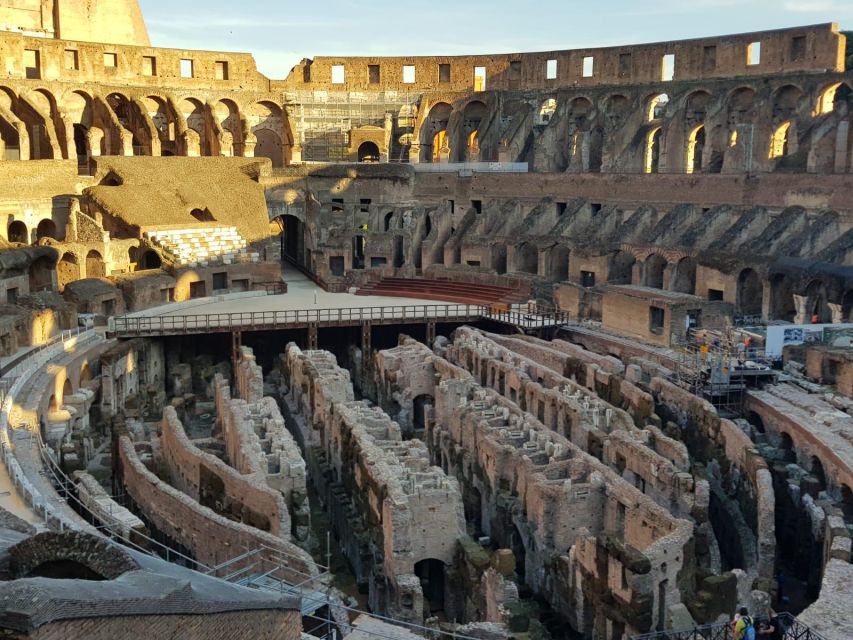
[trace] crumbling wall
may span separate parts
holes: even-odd
[[[200,504],[192,498],[163,481],[146,468],[139,458],[132,441],[126,436],[121,436],[117,445],[123,486],[150,523],[158,530],[183,546],[202,564],[212,568],[247,552],[267,547],[283,555],[283,562],[280,569],[283,579],[292,584],[302,583],[307,576],[318,576],[317,567],[309,555],[298,547],[272,534],[232,520]],[[231,565],[234,571],[258,560],[249,558]]]
[[[263,480],[251,475],[243,475],[216,457],[199,449],[189,440],[174,408],[170,406],[165,409],[161,425],[160,452],[170,472],[172,484],[201,504],[233,519],[285,539],[290,537],[290,515],[282,496],[268,487]]]
[[[355,401],[348,375],[338,367],[332,354],[322,351],[302,351],[291,343],[283,360],[288,387],[285,397],[289,423],[311,444],[306,449],[312,478],[321,497],[326,503],[345,553],[354,567],[359,581],[368,585],[371,607],[418,623],[423,619],[425,598],[416,570],[420,562],[439,562],[443,576],[454,561],[457,542],[466,530],[463,509],[457,481],[432,465],[426,446],[417,439],[403,441],[399,426],[380,409],[364,401]],[[444,593],[435,595],[447,603],[447,580]]]

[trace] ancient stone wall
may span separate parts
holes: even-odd
[[[316,565],[306,552],[276,536],[239,522],[235,522],[198,503],[192,498],[163,481],[146,468],[139,458],[132,441],[126,436],[121,436],[118,445],[118,459],[121,466],[122,482],[128,494],[150,522],[160,531],[188,549],[195,559],[209,567],[214,567],[247,552],[267,547],[280,554],[285,559],[280,571],[285,580],[293,584],[300,583],[308,577],[317,575]],[[235,563],[234,570],[258,559],[257,557]]]
[[[395,388],[385,390],[385,398],[402,397],[409,380],[424,380],[417,370],[433,371],[434,418],[428,421],[425,438],[433,456],[438,456],[447,472],[460,477],[467,520],[501,546],[513,549],[517,559],[519,576],[572,622],[573,627],[584,632],[620,629],[627,631],[648,629],[667,607],[681,600],[680,588],[688,594],[692,587],[692,524],[672,517],[605,466],[499,393],[479,385],[472,376],[410,339],[377,357],[380,380],[389,381],[393,375]],[[654,607],[655,593],[662,581],[665,601],[661,608]],[[595,595],[613,589],[609,607]]]
[[[244,475],[215,456],[200,449],[188,438],[174,407],[166,407],[161,424],[160,453],[171,475],[171,484],[204,506],[232,519],[270,533],[285,540],[289,539],[291,526],[289,510],[282,496],[268,487],[262,479],[249,475]]]
[[[296,540],[305,542],[309,536],[308,526],[309,506],[306,491],[306,464],[292,435],[287,431],[284,420],[274,399],[270,397],[262,397],[257,401],[249,403],[242,399],[232,399],[227,381],[220,374],[216,374],[213,383],[218,428],[224,441],[226,455],[229,462],[239,473],[265,483],[269,487],[283,496],[283,504],[290,514],[290,529]],[[263,381],[255,379],[252,383],[254,390],[249,393],[253,397],[263,396]],[[245,361],[241,359],[238,363],[236,377],[246,370]]]
[[[466,532],[463,510],[457,481],[433,466],[425,445],[419,440],[402,440],[399,426],[380,409],[364,401],[355,401],[348,375],[338,367],[331,353],[320,351],[302,351],[291,343],[285,357],[289,393],[285,397],[291,423],[305,435],[310,429],[319,427],[315,445],[306,447],[314,482],[330,510],[345,551],[360,581],[368,583],[371,607],[417,622],[423,619],[426,596],[445,598],[445,594],[424,594],[417,573],[421,562],[439,562],[445,569],[454,563],[458,539]],[[376,574],[376,563],[382,571]]]

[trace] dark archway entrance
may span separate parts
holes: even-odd
[[[10,223],[7,228],[7,237],[9,242],[16,243],[28,244],[28,231],[25,223],[17,220]]]
[[[304,227],[302,221],[294,215],[288,214],[276,217],[274,220],[280,230],[280,247],[282,260],[290,262],[301,266],[305,266],[304,248]]]
[[[380,160],[380,151],[378,146],[375,142],[366,141],[359,146],[357,154],[358,162],[378,163]]]
[[[760,316],[762,313],[763,285],[759,276],[753,269],[748,268],[741,271],[738,277],[737,292],[737,308],[740,314],[744,316]]]
[[[431,613],[442,611],[444,607],[445,585],[445,564],[438,559],[428,558],[415,563],[415,573],[419,578],[425,601],[425,608]]]
[[[45,238],[57,239],[57,233],[56,224],[50,219],[45,219],[40,221],[36,230],[36,239],[39,241]]]
[[[645,269],[644,286],[659,289],[663,289],[664,279],[664,271],[668,263],[665,258],[657,254],[653,254],[648,257],[644,264]]]
[[[162,264],[162,260],[159,254],[153,250],[147,250],[143,255],[140,263],[140,267],[142,270],[155,269],[159,269]]]

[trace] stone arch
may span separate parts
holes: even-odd
[[[815,116],[828,114],[836,111],[839,105],[849,103],[851,96],[851,86],[845,82],[835,82],[822,88],[818,93],[814,111]]]
[[[695,294],[696,280],[696,260],[691,257],[684,257],[675,264],[670,285],[671,290],[677,292],[691,294]]]
[[[706,119],[708,107],[711,101],[711,95],[708,91],[700,89],[692,92],[688,95],[685,101],[685,107],[684,118],[689,127],[697,123],[703,123]]]
[[[610,284],[622,284],[631,285],[633,277],[633,268],[636,262],[635,256],[629,252],[620,250],[609,257],[608,264],[608,277],[607,282]]]
[[[104,277],[106,274],[106,269],[104,260],[100,252],[93,250],[89,250],[86,256],[86,265],[85,270],[87,278],[96,277]]]
[[[12,220],[7,227],[7,237],[8,241],[14,243],[29,244],[29,231],[25,222],[18,220]]]
[[[435,403],[434,397],[430,394],[421,394],[413,398],[412,421],[413,427],[415,431],[425,431],[427,424],[427,415],[430,409]]]
[[[57,265],[58,286],[60,290],[64,289],[65,285],[76,280],[80,280],[80,266],[78,257],[72,252],[66,252],[61,257]]]
[[[808,284],[805,291],[806,302],[805,313],[805,321],[809,323],[814,323],[819,324],[832,322],[832,315],[829,307],[826,286],[823,281],[815,279]]]
[[[25,539],[9,548],[8,552],[11,557],[10,570],[16,578],[40,576],[108,580],[114,579],[127,572],[140,569],[139,564],[127,553],[118,546],[98,536],[78,531],[60,533],[52,532],[40,533]],[[64,569],[62,576],[51,572],[57,569]],[[70,569],[77,569],[69,575],[65,572]],[[49,568],[51,573],[45,572]]]
[[[199,154],[203,156],[207,156],[211,155],[210,134],[207,116],[207,110],[205,105],[201,100],[191,97],[186,97],[179,102],[178,107],[186,122],[187,129],[193,131],[197,134],[199,143],[198,150]]]
[[[257,140],[254,152],[255,157],[269,157],[274,167],[282,167],[285,163],[285,157],[283,141],[284,131],[284,116],[282,108],[278,105],[269,101],[259,101],[246,108],[245,115],[249,128]]]
[[[162,265],[162,259],[159,253],[153,249],[148,249],[143,253],[139,262],[139,270],[160,269]]]
[[[772,106],[771,118],[775,126],[784,121],[790,120],[796,117],[802,100],[805,94],[801,88],[792,84],[786,84],[776,90],[773,94],[771,102]]]
[[[793,296],[793,285],[790,278],[786,275],[781,273],[777,273],[772,276],[770,280],[770,319],[793,321],[796,315],[796,307]]]
[[[155,128],[160,141],[161,154],[165,156],[173,156],[178,154],[177,141],[177,115],[169,101],[158,95],[150,95],[141,99],[141,103],[145,109]]]
[[[425,607],[429,610],[424,612],[428,618],[435,613],[444,610],[444,606],[446,582],[446,565],[440,560],[433,558],[426,558],[414,563],[414,573],[418,577],[425,602]]]
[[[750,268],[745,268],[738,273],[736,300],[736,307],[738,312],[745,316],[760,316],[762,313],[762,306],[764,286],[762,280],[754,269]]]
[[[91,381],[93,378],[91,368],[88,361],[87,361],[82,364],[80,371],[80,375],[79,378],[81,386],[86,383]]]
[[[51,91],[45,88],[37,88],[28,94],[28,99],[39,109],[39,115],[43,118],[46,134],[51,141],[52,157],[58,159],[71,156],[67,154],[71,151],[66,149],[65,139],[65,124],[61,118],[56,97]]]
[[[280,244],[281,256],[283,260],[287,260],[301,265],[305,263],[305,234],[306,226],[301,219],[296,216],[288,214],[275,217],[271,222],[277,225],[280,230]]]
[[[669,95],[665,93],[660,93],[651,96],[647,99],[645,113],[647,122],[652,122],[662,119],[665,113],[666,108],[670,101]]]
[[[556,99],[552,97],[544,99],[540,104],[536,114],[536,120],[535,124],[538,126],[547,126],[556,111],[558,104]]]
[[[447,135],[447,129],[452,111],[451,105],[446,102],[438,102],[431,106],[427,115],[421,126],[420,135],[421,155],[420,160],[425,163],[438,162],[444,157],[450,157],[449,141]]]
[[[706,129],[704,124],[700,124],[693,128],[688,137],[686,152],[686,164],[685,168],[687,173],[700,173],[703,169],[703,158],[706,141]]]
[[[515,247],[515,271],[532,274],[538,274],[538,250],[536,246],[529,242],[522,242]]]
[[[58,240],[56,223],[51,218],[45,218],[38,223],[36,230],[36,238],[37,242],[47,238],[55,240]]]
[[[480,160],[480,128],[489,113],[486,104],[478,100],[472,100],[466,104],[462,112],[462,123],[460,129],[461,138],[459,142],[459,159],[463,162],[476,162]]]
[[[782,158],[790,154],[790,147],[791,121],[785,121],[775,128],[771,137],[768,158],[773,159]]]
[[[380,162],[380,151],[378,146],[375,142],[369,141],[365,141],[358,147],[357,154],[358,162]]]
[[[22,156],[21,149],[21,133],[18,127],[21,123],[17,119],[13,111],[14,101],[15,99],[14,94],[10,89],[0,86],[0,160],[20,160]]]
[[[214,113],[216,120],[223,131],[231,135],[231,148],[224,148],[220,149],[220,154],[226,156],[239,156],[243,154],[243,136],[240,111],[238,106],[233,100],[227,99],[221,99],[214,104]]]
[[[662,148],[662,127],[654,127],[647,133],[646,137],[644,159],[644,173],[650,174],[658,172],[660,167],[660,160]]]
[[[747,86],[741,86],[731,91],[726,99],[726,105],[729,124],[734,125],[753,121],[756,91],[751,87]]]
[[[653,253],[647,257],[643,264],[643,285],[650,288],[663,289],[664,281],[664,272],[668,264],[667,260],[659,254]]]
[[[50,112],[50,102],[44,94],[33,91],[25,91],[12,100],[12,113],[18,118],[25,128],[29,142],[29,158],[34,160],[43,159],[62,159],[55,156],[59,149],[54,147],[55,141],[55,130]]]

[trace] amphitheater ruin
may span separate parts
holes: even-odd
[[[774,623],[785,640],[852,640],[853,627],[853,71],[853,43],[836,23],[650,44],[518,54],[414,57],[317,57],[300,61],[283,81],[263,76],[249,53],[152,48],[137,0],[23,0],[0,5],[0,612],[0,636],[11,638],[194,638],[730,640],[734,613],[746,606],[758,629]]]

